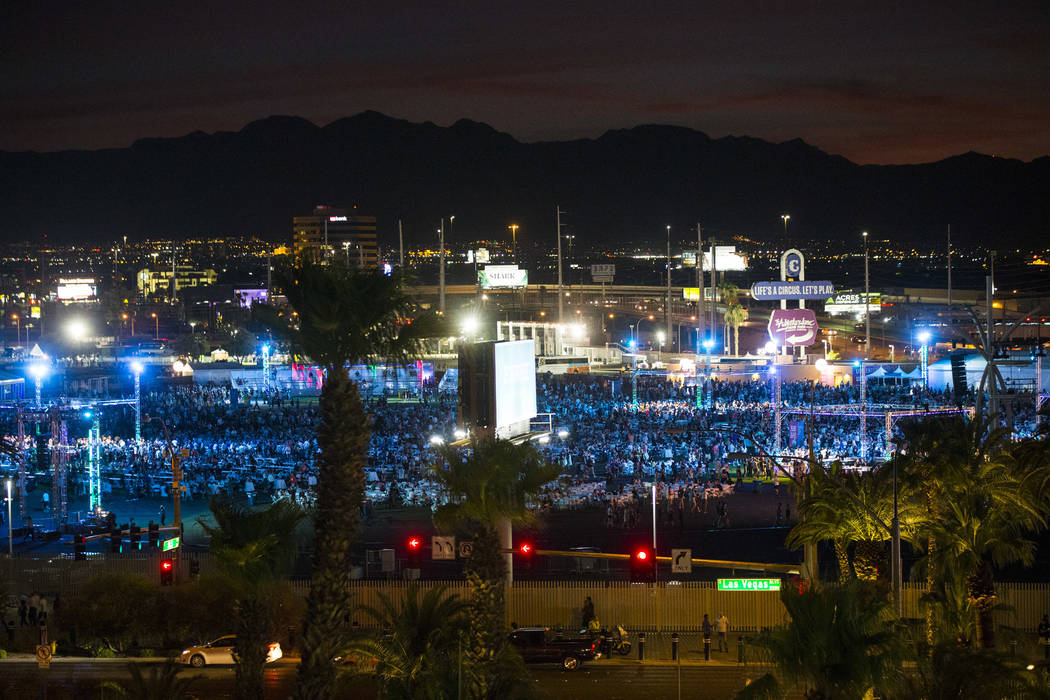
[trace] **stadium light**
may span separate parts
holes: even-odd
[[[706,339],[703,343],[703,347],[709,352],[711,351],[714,346],[714,341],[711,339]]]
[[[461,440],[466,438],[469,433],[461,428],[456,428],[453,433],[457,440]]]
[[[562,428],[557,431],[557,437],[563,440],[569,436],[569,430]]]
[[[144,371],[144,367],[141,362],[136,360],[131,363],[130,366],[133,373],[137,377],[141,375]]]
[[[439,446],[444,444],[445,442],[444,438],[438,435],[434,435],[430,437],[430,442],[432,445]]]
[[[472,336],[476,334],[479,326],[477,318],[473,316],[468,316],[463,319],[461,323],[461,329],[464,336]]]
[[[88,332],[87,324],[81,319],[73,319],[67,323],[65,330],[70,339],[76,342],[81,342],[86,339]]]
[[[930,331],[920,331],[917,336],[918,340],[924,345],[928,343],[931,337]]]
[[[35,364],[30,366],[29,371],[33,378],[39,382],[47,375],[48,371],[46,365],[40,364]]]

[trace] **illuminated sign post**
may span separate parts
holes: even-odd
[[[758,301],[777,300],[823,300],[834,294],[834,285],[829,281],[771,281],[767,282],[755,282],[751,288],[752,298]]]
[[[781,591],[781,579],[777,578],[728,578],[730,579],[719,578],[717,581],[717,590],[722,591]]]
[[[179,547],[180,543],[180,537],[175,537],[170,539],[166,540],[162,543],[162,552],[165,552],[173,550]]]

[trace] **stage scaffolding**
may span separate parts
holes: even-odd
[[[911,406],[887,404],[839,404],[808,407],[799,407],[785,408],[782,412],[787,415],[822,417],[835,417],[858,418],[864,426],[868,417],[882,420],[885,427],[884,438],[884,454],[888,458],[893,452],[892,431],[899,419],[910,417],[926,417],[942,415],[967,415],[972,418],[975,411],[974,407],[943,407]],[[861,442],[866,442],[866,434],[861,434]]]
[[[50,455],[50,469],[52,478],[51,507],[57,523],[64,523],[68,517],[68,469],[69,455],[77,451],[76,443],[70,444],[68,432],[68,419],[75,414],[90,413],[91,422],[87,436],[89,489],[89,505],[92,512],[101,510],[101,448],[100,413],[102,409],[120,406],[137,406],[136,398],[128,399],[73,399],[65,403],[36,407],[30,403],[0,404],[0,410],[15,411],[17,424],[17,456],[14,460],[17,466],[17,486],[20,502],[20,513],[23,520],[27,514],[27,470],[31,450],[36,446],[32,435],[26,435],[26,425],[48,425],[50,429],[48,444]]]

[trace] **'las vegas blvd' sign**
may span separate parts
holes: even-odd
[[[719,578],[717,581],[717,589],[720,591],[779,591],[781,588],[781,580],[778,578],[728,578],[730,579]]]

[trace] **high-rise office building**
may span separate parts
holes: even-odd
[[[293,251],[296,259],[330,260],[341,259],[364,269],[375,269],[378,265],[378,253],[376,227],[376,217],[359,215],[355,209],[347,209],[324,206],[316,206],[312,216],[293,217]]]

